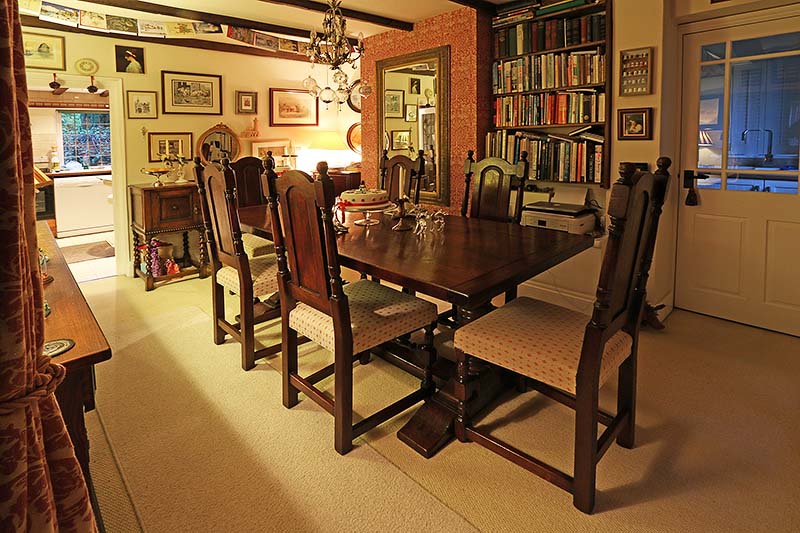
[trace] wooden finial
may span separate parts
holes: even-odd
[[[633,183],[632,179],[636,172],[636,168],[634,164],[629,162],[620,162],[619,167],[620,180],[618,182],[626,185],[630,185]]]
[[[662,156],[658,158],[656,164],[658,168],[657,173],[668,173],[668,170],[671,165],[672,161],[669,157]]]

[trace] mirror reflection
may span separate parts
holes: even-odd
[[[238,158],[240,150],[240,142],[237,134],[224,124],[220,123],[201,134],[197,142],[196,148],[196,152],[205,164],[214,163],[219,163],[226,158],[233,161]]]
[[[430,204],[449,205],[449,154],[446,123],[449,104],[449,46],[433,49],[384,60],[377,62],[378,76],[379,142],[378,153],[387,150],[390,158],[396,155],[404,155],[416,160],[420,151],[425,160],[425,177],[421,184],[420,202]]]

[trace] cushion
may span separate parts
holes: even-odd
[[[344,291],[348,298],[353,339],[353,354],[360,353],[402,335],[432,324],[437,320],[437,309],[435,304],[369,280],[361,280],[345,285]],[[330,351],[334,351],[335,346],[333,318],[309,306],[300,303],[290,312],[289,321],[290,327]]]
[[[277,275],[278,271],[276,255],[273,254],[249,259],[249,263],[253,282],[253,293],[255,297],[268,296],[278,291]],[[216,275],[216,281],[227,289],[237,294],[240,294],[239,283],[239,272],[234,268],[229,266],[225,266],[218,271]]]
[[[248,233],[242,233],[242,241],[244,250],[247,256],[251,258],[275,253],[274,252],[274,243],[264,238]]]
[[[455,331],[454,346],[468,354],[574,394],[578,367],[585,329],[590,317],[579,312],[530,298],[520,297]],[[600,371],[600,386],[611,376],[616,369],[631,353],[632,337],[621,329],[606,344]]]

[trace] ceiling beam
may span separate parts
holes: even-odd
[[[127,40],[146,43],[199,49],[266,57],[271,57],[296,61],[309,62],[304,54],[296,54],[284,52],[275,52],[259,48],[207,40],[187,38],[174,38],[176,39],[128,35],[100,32],[72,26],[68,26],[41,20],[36,17],[27,15],[19,15],[22,26],[91,35],[96,37]]]
[[[451,2],[457,4],[462,5],[473,8],[479,11],[482,11],[488,14],[493,15],[497,15],[497,5],[494,4],[485,0],[448,0]]]
[[[236,18],[222,15],[202,12],[135,0],[84,0],[85,2],[100,5],[174,17],[203,22],[230,25],[260,31],[304,38],[309,38],[310,30],[290,27],[257,21]],[[351,44],[357,44],[356,39],[350,39]]]
[[[406,31],[412,31],[414,27],[413,23],[390,18],[355,10],[340,7],[343,16],[350,19],[358,20],[385,27]],[[326,12],[329,8],[327,4],[316,2],[309,0],[258,0],[262,2],[294,7],[322,13]]]

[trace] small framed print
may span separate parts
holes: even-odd
[[[418,109],[416,104],[405,104],[405,122],[416,122],[417,120]]]
[[[161,71],[162,91],[162,114],[191,114],[222,115],[222,75],[201,74],[167,71]]]
[[[271,150],[273,158],[281,158],[289,154],[289,148],[291,145],[291,139],[273,139],[260,142],[254,142],[251,144],[252,156],[264,159]]]
[[[404,118],[404,98],[405,94],[403,90],[386,89],[384,92],[384,116],[387,118]]]
[[[391,130],[391,150],[405,150],[409,149],[410,143],[410,130]]]
[[[158,162],[162,161],[162,155],[168,155],[172,154],[182,156],[191,157],[193,149],[192,138],[192,133],[188,132],[165,133],[163,132],[148,132],[148,162]]]
[[[421,79],[419,78],[409,77],[409,94],[416,95],[421,95]]]
[[[648,140],[652,138],[652,108],[634,108],[632,109],[622,109],[618,110],[618,140]]]
[[[258,93],[256,92],[236,91],[236,114],[257,114],[257,101]]]
[[[270,114],[270,126],[317,126],[319,121],[318,115],[319,111],[318,99],[304,90],[270,88],[269,92]]]
[[[635,96],[651,94],[652,47],[638,49],[624,50],[620,52],[620,69],[619,92],[619,96]]]
[[[65,71],[66,70],[65,57],[65,38],[58,36],[24,32],[23,35],[23,41],[25,64],[25,68],[30,68]]]
[[[128,119],[154,119],[158,118],[157,103],[157,91],[127,91],[127,97]]]

